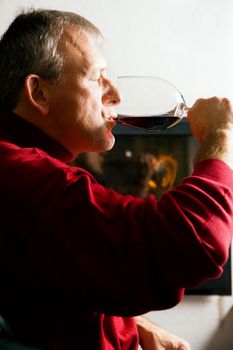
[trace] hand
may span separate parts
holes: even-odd
[[[135,319],[139,335],[140,343],[143,350],[191,350],[190,345],[183,339],[176,336],[155,324],[151,322],[144,317],[138,315]]]
[[[188,118],[192,131],[193,135],[200,141],[212,134],[220,131],[229,130],[233,130],[233,111],[230,99],[224,98],[214,97],[207,99],[198,99],[193,106],[189,109],[188,114]]]
[[[233,109],[230,99],[214,97],[209,99],[198,99],[188,113],[188,117],[192,132],[194,136],[201,143],[195,159],[195,163],[199,162],[206,159],[215,159],[223,161],[233,169]]]

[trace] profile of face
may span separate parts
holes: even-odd
[[[116,125],[115,116],[116,118],[115,106],[120,103],[121,99],[120,93],[116,87],[108,77],[106,71],[106,62],[99,48],[95,37],[82,31],[77,32],[74,28],[67,28],[66,31],[71,40],[61,40],[60,49],[66,57],[65,61],[63,79],[56,84],[52,83],[48,85],[49,100],[50,108],[50,114],[56,128],[57,128],[60,141],[66,148],[74,154],[82,152],[98,152],[108,150],[114,146],[115,139],[111,129]]]

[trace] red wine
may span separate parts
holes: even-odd
[[[161,114],[163,115],[149,116],[136,116],[120,115],[119,114],[115,120],[119,123],[126,126],[142,129],[150,131],[159,131],[159,130],[171,127],[179,122],[181,118],[177,116],[173,116],[165,114]]]

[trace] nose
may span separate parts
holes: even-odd
[[[122,97],[122,96],[119,90],[115,84],[109,79],[106,79],[104,86],[104,89],[102,97],[102,103],[106,106],[116,106],[121,103]]]

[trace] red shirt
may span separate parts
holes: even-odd
[[[0,243],[0,313],[8,322],[17,339],[28,344],[56,350],[78,349],[109,350],[136,350],[138,345],[138,335],[132,316],[155,310],[170,308],[180,302],[185,288],[221,274],[223,265],[227,260],[233,229],[232,211],[233,207],[233,172],[225,163],[215,160],[207,160],[197,164],[192,175],[186,178],[175,189],[164,194],[159,201],[153,195],[145,199],[121,195],[98,184],[90,174],[82,169],[66,165],[73,158],[65,149],[34,126],[13,114],[4,114],[0,117],[0,196],[1,200]]]

